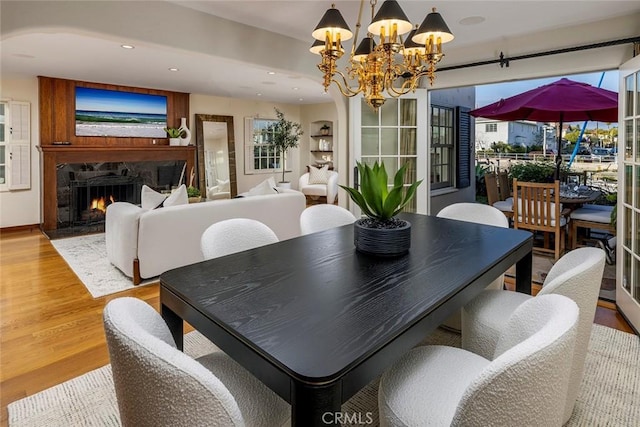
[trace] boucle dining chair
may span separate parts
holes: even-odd
[[[317,232],[344,225],[351,224],[356,221],[356,217],[348,210],[337,205],[325,204],[321,204],[308,207],[302,213],[300,217],[300,222],[301,232],[303,235]]]
[[[254,248],[278,242],[279,240],[275,233],[266,225],[256,220],[244,218],[235,218],[221,221],[220,221],[209,226],[203,233],[201,239],[201,249],[205,260],[211,259]]]
[[[381,378],[378,396],[381,426],[560,426],[568,384],[578,316],[578,307],[572,300],[560,295],[546,295],[523,303],[506,321],[507,326],[498,341],[492,361],[462,349],[444,346],[427,346],[415,348],[403,356]]]
[[[262,426],[267,427],[280,426],[288,422],[290,411],[289,405],[238,364],[220,351],[194,359],[177,349],[173,338],[164,320],[149,304],[137,298],[125,297],[112,300],[104,308],[103,319],[120,418],[123,426]]]
[[[509,228],[509,222],[506,216],[499,210],[491,206],[477,203],[456,203],[443,208],[437,215],[438,217],[495,226],[498,227]],[[461,331],[461,312],[458,312],[446,320],[442,325],[446,327],[457,331]],[[504,276],[503,274],[486,287],[489,289],[502,289],[504,284]]]
[[[566,398],[566,405],[563,423],[570,418],[578,393],[584,370],[584,365],[596,309],[599,292],[604,270],[605,254],[601,249],[586,247],[567,252],[549,271],[541,289],[536,297],[512,291],[484,291],[463,308],[462,348],[489,359],[493,357],[499,337],[508,327],[505,321],[523,302],[551,294],[559,294],[570,298],[577,303],[580,310],[573,364],[571,371],[569,391]]]

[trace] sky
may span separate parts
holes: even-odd
[[[166,114],[167,101],[165,96],[143,94],[81,87],[76,87],[76,110],[129,113],[152,114]]]

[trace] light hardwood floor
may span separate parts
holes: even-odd
[[[105,304],[111,299],[123,296],[134,296],[142,299],[159,309],[158,284],[153,284],[120,293],[93,299],[79,280],[56,251],[45,236],[37,229],[3,232],[0,236],[0,401],[2,410],[0,425],[7,426],[7,407],[9,403],[40,391],[109,363],[102,323],[102,311]],[[595,322],[629,332],[630,328],[610,303],[598,308]]]

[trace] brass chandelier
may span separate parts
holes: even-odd
[[[372,22],[368,27],[368,33],[356,47],[364,2],[361,0],[356,27],[356,33],[345,74],[337,69],[337,62],[344,54],[343,42],[354,37],[340,12],[334,4],[327,10],[312,34],[316,40],[310,49],[311,53],[319,54],[322,58],[318,67],[324,75],[323,85],[326,91],[332,82],[336,84],[343,95],[350,98],[362,92],[367,103],[376,111],[385,101],[384,91],[389,96],[396,98],[415,90],[419,86],[421,77],[428,76],[431,86],[435,78],[436,65],[443,57],[441,44],[451,41],[454,37],[440,14],[433,8],[418,28],[413,26],[396,0],[385,0],[374,17],[374,10],[378,0],[370,0]],[[403,41],[403,35],[409,33]]]

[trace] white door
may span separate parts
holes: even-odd
[[[623,314],[636,330],[640,330],[640,55],[620,66],[619,103],[618,166],[617,258],[616,303]]]
[[[389,185],[392,185],[394,175],[403,165],[407,165],[407,171],[405,175],[405,184],[408,185],[420,179],[425,180],[419,187],[413,200],[405,207],[406,211],[426,214],[428,210],[429,189],[427,153],[428,115],[427,90],[418,90],[399,99],[392,98],[387,99],[382,107],[375,111],[360,97],[350,98],[350,138],[349,185],[354,185],[356,161],[371,165],[376,161],[383,162],[389,177]],[[350,201],[350,209],[357,216],[361,215],[359,209]]]

